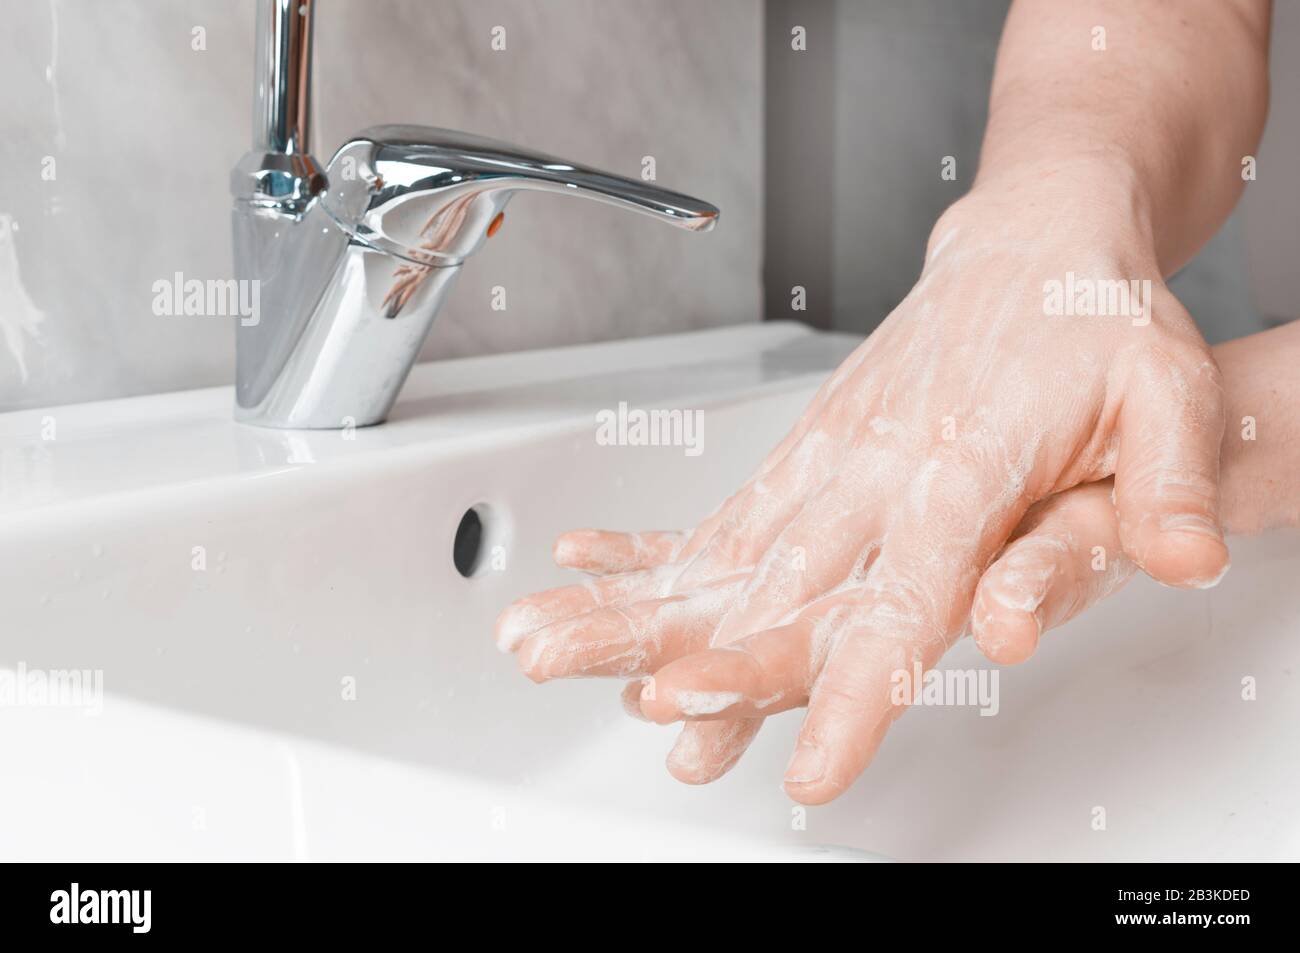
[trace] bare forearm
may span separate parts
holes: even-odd
[[[1250,533],[1281,526],[1300,526],[1300,421],[1296,420],[1300,401],[1300,320],[1282,327],[1218,345],[1212,350],[1223,373],[1226,404],[1226,428],[1221,450],[1221,514],[1229,532]]]
[[[1015,0],[1004,29],[991,95],[990,116],[976,186],[1029,187],[1046,177],[1062,177],[1080,188],[1096,189],[1100,199],[1135,218],[1140,233],[1149,233],[1162,271],[1167,275],[1187,261],[1227,216],[1242,190],[1242,158],[1255,152],[1267,109],[1267,50],[1270,0],[1095,0],[1084,4],[1053,0]]]

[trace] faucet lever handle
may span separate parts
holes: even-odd
[[[322,199],[326,212],[356,240],[423,265],[457,265],[480,247],[493,223],[515,191],[541,191],[585,197],[644,214],[691,231],[710,231],[719,216],[718,208],[708,203],[640,181],[583,167],[512,145],[461,132],[418,126],[385,126],[368,129],[342,146],[329,163],[327,174],[329,186]]]

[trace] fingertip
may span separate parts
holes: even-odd
[[[782,786],[787,796],[798,803],[810,806],[817,806],[826,804],[843,795],[851,784],[836,779],[828,778],[812,781],[803,781],[785,777]]]
[[[783,789],[787,796],[798,803],[810,806],[819,806],[830,802],[841,794],[843,790],[820,783],[809,783],[797,782],[786,779],[783,783]]]
[[[1230,553],[1216,526],[1198,517],[1193,520],[1164,521],[1164,527],[1141,535],[1125,548],[1130,558],[1151,577],[1171,587],[1206,589],[1218,585],[1230,567]]]
[[[1031,588],[1035,591],[1019,593],[1020,605],[1008,605],[1005,598],[997,597],[1005,588],[1003,577],[997,574],[1000,564],[993,568],[979,586],[971,613],[971,632],[977,647],[991,662],[1002,665],[1019,664],[1033,655],[1042,636],[1042,625],[1039,609],[1046,594],[1038,591],[1038,585]]]
[[[550,679],[544,668],[535,660],[526,662],[522,654],[518,656],[520,671],[535,684],[541,684]]]
[[[1213,574],[1200,577],[1193,577],[1187,581],[1187,587],[1204,590],[1217,587],[1231,568],[1231,561],[1225,547],[1225,556],[1219,569]]]
[[[644,680],[640,687],[638,697],[640,711],[645,720],[658,724],[665,725],[681,720],[682,716],[675,699],[675,693],[663,691],[662,681],[658,675]]]
[[[694,733],[684,729],[665,759],[665,765],[670,775],[680,782],[692,785],[700,785],[709,783],[724,773],[715,766],[705,762],[701,757],[698,745],[694,740]]]
[[[494,625],[494,637],[497,648],[503,653],[514,652],[528,636],[542,626],[545,621],[536,607],[526,602],[516,602],[507,607],[498,617]]]
[[[522,673],[536,684],[541,684],[551,679],[551,675],[547,653],[549,639],[534,635],[525,638],[516,651],[516,659]]]
[[[645,683],[649,678],[627,682],[622,688],[620,695],[620,701],[625,712],[629,717],[642,722],[647,722],[651,721],[642,710],[641,698]]]
[[[552,558],[554,563],[561,568],[583,568],[588,562],[588,554],[596,533],[592,530],[574,530],[563,533],[555,539],[552,548]]]
[[[1041,637],[1041,624],[1036,612],[1007,609],[972,623],[973,634],[976,645],[989,660],[1000,665],[1013,665],[1022,663],[1031,657],[1036,650]]]
[[[863,698],[828,684],[826,673],[811,700],[795,749],[783,775],[783,787],[787,795],[799,803],[810,805],[825,804],[846,792],[874,760],[883,740],[894,720],[903,709],[891,700],[882,707],[863,703]]]
[[[671,751],[665,763],[670,775],[676,780],[685,784],[698,786],[710,783],[718,778],[721,773],[705,770],[697,763],[687,762],[677,759]]]
[[[712,782],[724,775],[737,763],[761,727],[762,719],[750,718],[723,721],[689,722],[684,725],[665,761],[667,770],[677,780],[687,784],[698,785]]]
[[[842,787],[828,778],[828,761],[825,750],[821,745],[807,741],[799,741],[784,774],[783,788],[788,796],[801,804],[816,805],[826,803],[842,793]]]

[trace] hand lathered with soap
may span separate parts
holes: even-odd
[[[685,722],[667,761],[670,772],[687,783],[711,782],[736,763],[768,715],[807,706],[784,783],[791,798],[815,805],[839,796],[867,766],[902,707],[890,699],[893,673],[931,667],[969,629],[990,660],[1009,664],[1029,657],[1042,634],[1111,592],[1137,568],[1175,587],[1212,587],[1229,568],[1223,529],[1248,530],[1295,520],[1300,484],[1292,440],[1261,441],[1248,456],[1225,419],[1242,411],[1287,424],[1285,389],[1296,399],[1300,340],[1292,326],[1210,351],[1188,313],[1163,284],[1220,226],[1242,191],[1241,159],[1256,150],[1266,112],[1269,3],[1264,0],[1191,0],[1178,4],[1106,0],[1086,5],[1016,0],[1005,27],[992,88],[990,116],[975,184],[934,225],[920,278],[908,296],[821,388],[799,422],[743,488],[690,533],[569,532],[555,544],[560,564],[598,574],[595,581],[529,596],[505,610],[497,636],[533,680],[593,675],[632,679],[626,701],[655,722]],[[1045,306],[1045,290],[1069,275],[1077,282],[1134,282],[1151,290],[1140,322],[1096,306],[1064,315]],[[1111,43],[1101,59],[1087,41],[1096,22],[1106,22]],[[1254,493],[1261,466],[1275,477],[1272,493]],[[1272,372],[1280,357],[1291,359],[1284,387]],[[1110,557],[1096,570],[1096,546]]]

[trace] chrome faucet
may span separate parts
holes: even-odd
[[[240,318],[237,327],[236,419],[261,426],[329,429],[373,424],[384,421],[463,262],[496,231],[511,195],[525,189],[597,199],[692,231],[707,231],[717,222],[718,209],[697,199],[468,134],[420,126],[382,126],[364,130],[343,144],[323,170],[310,151],[310,107],[313,0],[258,0],[253,150],[243,157],[232,174],[234,259],[237,279],[258,282],[258,313]]]

